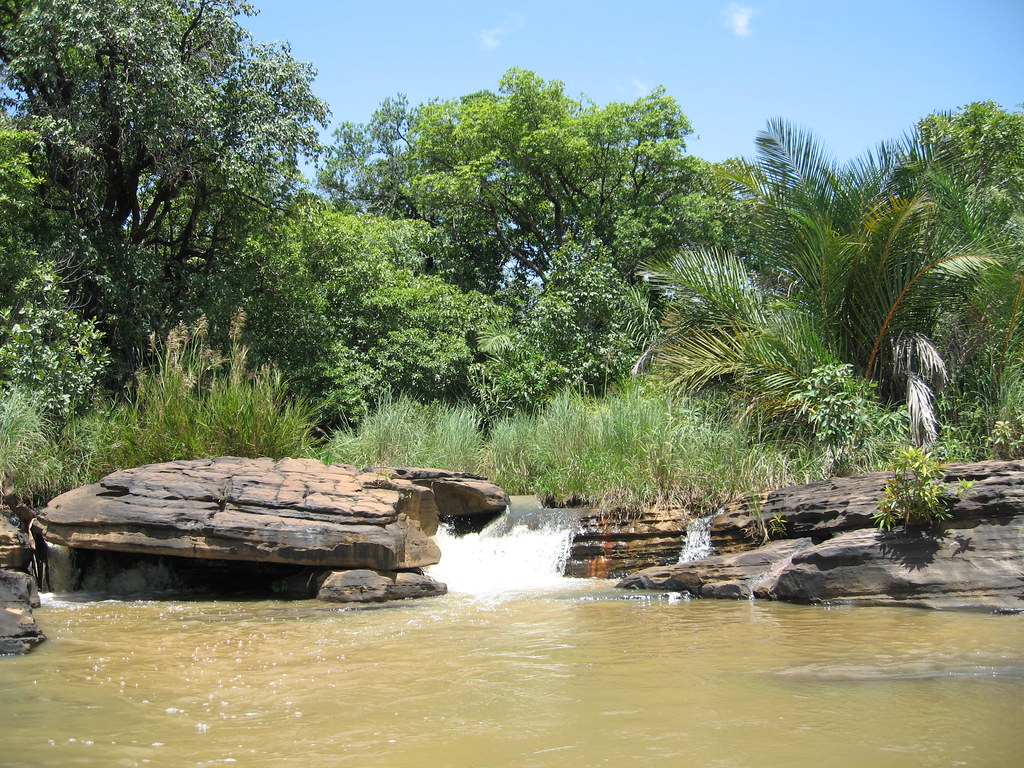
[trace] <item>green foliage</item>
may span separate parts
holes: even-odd
[[[390,220],[367,214],[339,214],[310,201],[299,207],[288,230],[255,245],[252,261],[265,267],[251,270],[257,281],[246,292],[258,356],[278,362],[301,387],[303,393],[321,403],[323,416],[332,421],[355,419],[389,390],[425,402],[442,399],[453,401],[469,396],[470,369],[476,360],[471,338],[499,310],[487,297],[475,292],[464,292],[434,276],[414,272],[428,232],[422,223]]]
[[[433,266],[456,283],[491,291],[515,278],[546,281],[556,253],[568,243],[596,241],[609,250],[619,277],[629,277],[644,254],[662,248],[720,240],[731,216],[729,197],[713,185],[707,164],[683,154],[691,126],[675,101],[660,88],[632,103],[613,103],[602,106],[568,96],[561,81],[546,81],[527,70],[511,69],[504,75],[497,92],[484,91],[447,101],[434,101],[411,110],[403,97],[385,102],[367,126],[345,125],[339,131],[319,183],[342,204],[387,215],[428,220],[439,234]]]
[[[21,298],[18,306],[0,309],[0,390],[16,387],[36,393],[46,413],[62,422],[90,403],[109,356],[101,343],[102,335],[97,329],[95,323],[84,319],[70,307],[68,293],[50,267],[44,265],[17,287]]]
[[[648,342],[655,316],[645,285],[624,286],[605,248],[596,243],[585,247],[570,242],[554,255],[554,264],[543,290],[528,305],[518,322],[485,328],[478,336],[479,347],[488,357],[477,369],[476,395],[491,419],[521,410],[531,411],[565,389],[598,395],[627,377]]]
[[[996,416],[991,432],[989,446],[993,455],[998,459],[1011,460],[1024,458],[1024,377],[1019,376],[1019,368],[1009,376],[1005,377],[1002,383]]]
[[[481,430],[479,416],[472,407],[461,405],[422,405],[405,396],[385,398],[374,411],[365,414],[357,429],[343,430],[334,434],[322,453],[323,461],[347,463],[359,466],[416,466],[437,467],[455,471],[479,472],[482,464],[484,436]]]
[[[6,477],[13,478],[16,493],[27,494],[45,484],[52,469],[50,458],[54,454],[50,431],[50,427],[42,411],[32,397],[18,389],[9,389],[0,393],[0,483]]]
[[[814,368],[799,390],[790,396],[791,401],[798,403],[800,414],[806,418],[815,437],[826,450],[826,473],[845,474],[857,468],[857,460],[863,452],[868,454],[868,464],[893,450],[907,435],[905,411],[884,409],[871,394],[876,384],[854,377],[852,365],[841,364]]]
[[[0,273],[5,279],[0,282],[0,308],[13,305],[17,300],[17,288],[31,273],[38,263],[38,257],[31,246],[32,232],[38,213],[34,204],[34,193],[42,180],[32,172],[30,154],[37,138],[34,133],[9,129],[10,118],[4,114],[0,116]]]
[[[32,166],[41,174],[37,202],[48,213],[49,228],[38,233],[38,252],[58,263],[62,276],[74,276],[76,297],[86,316],[101,322],[123,373],[131,368],[150,331],[171,328],[180,317],[214,310],[237,275],[235,253],[253,230],[270,224],[299,181],[299,159],[319,150],[317,126],[326,120],[326,106],[311,93],[312,68],[293,60],[285,46],[256,44],[236,20],[253,10],[240,0],[30,0],[9,5],[6,22],[0,29],[0,76],[5,106],[14,126],[39,135]]]
[[[179,459],[209,458],[223,455],[278,458],[308,455],[313,449],[314,409],[305,401],[291,397],[278,370],[269,367],[253,372],[248,369],[246,348],[239,343],[237,331],[226,359],[207,345],[205,320],[190,327],[181,326],[169,335],[165,343],[153,346],[157,357],[153,366],[140,370],[128,401],[96,413],[83,428],[93,431],[98,449],[93,461],[96,474],[101,476],[116,469]]]
[[[42,505],[58,494],[96,479],[89,474],[89,465],[92,452],[88,436],[75,428],[75,420],[61,430],[48,415],[37,394],[14,388],[0,392],[0,482],[6,477],[12,481],[14,491],[31,505]]]
[[[945,496],[944,472],[941,463],[929,452],[913,445],[899,449],[896,459],[891,466],[893,476],[887,483],[879,504],[879,511],[872,516],[878,527],[884,530],[891,530],[902,521],[903,525],[928,524],[948,519],[952,516]],[[958,484],[957,495],[962,496],[970,492],[973,481],[962,481]]]
[[[955,229],[930,196],[929,185],[944,170],[940,158],[931,158],[918,142],[883,146],[868,156],[841,166],[824,153],[812,136],[776,120],[758,138],[758,160],[726,169],[738,192],[751,200],[759,225],[755,254],[747,261],[719,251],[693,251],[649,265],[649,274],[671,300],[667,321],[668,333],[660,355],[663,374],[673,384],[692,387],[720,381],[732,385],[758,409],[779,411],[793,405],[785,393],[799,391],[814,369],[839,363],[850,365],[859,377],[878,382],[883,396],[906,403],[915,440],[920,444],[934,439],[937,429],[933,395],[947,377],[947,364],[935,342],[940,317],[967,318],[981,276],[999,263],[981,232]],[[967,194],[963,188],[952,184],[945,189],[952,196]]]
[[[486,434],[476,411],[465,406],[421,405],[402,397],[391,398],[364,417],[357,428],[335,433],[322,454],[325,461],[337,461],[359,465],[428,466],[485,474],[514,494],[536,493],[555,504],[591,504],[608,507],[639,508],[656,502],[680,503],[711,512],[732,498],[755,491],[820,478],[820,457],[803,454],[800,446],[773,445],[751,434],[715,403],[677,399],[655,388],[633,387],[598,400],[565,391],[533,414],[519,413],[497,420]]]

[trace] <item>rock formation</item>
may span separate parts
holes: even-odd
[[[91,485],[60,495],[41,511],[39,519],[48,542],[78,548],[221,560],[292,564],[327,569],[374,568],[384,570],[404,570],[437,563],[441,553],[428,535],[437,529],[437,511],[432,492],[408,481],[341,465],[326,466],[314,460],[243,459],[227,457],[210,460],[175,461],[116,472]]]
[[[31,609],[40,605],[39,597],[34,580],[28,574],[11,570],[0,569],[0,655],[22,654],[28,652],[37,644],[45,639],[34,618]]]
[[[673,590],[701,597],[759,597],[806,603],[894,605],[973,609],[1000,612],[1024,612],[1024,461],[947,465],[945,479],[951,519],[931,526],[909,525],[887,532],[878,530],[871,519],[889,473],[831,480],[778,490],[768,495],[759,513],[749,506],[736,505],[719,516],[712,524],[712,542],[726,552],[693,562],[645,569],[619,582],[620,587]],[[952,490],[961,479],[976,483],[965,498],[957,498]],[[769,532],[776,540],[762,545]],[[771,530],[763,522],[774,520]]]
[[[317,595],[318,600],[330,602],[380,602],[403,599],[434,596],[446,594],[447,589],[446,585],[421,572],[401,572],[358,569],[354,570],[326,572],[322,575]]]
[[[18,570],[27,570],[32,562],[32,550],[28,535],[22,526],[15,524],[7,515],[0,511],[0,568],[8,568]]]
[[[686,532],[687,517],[683,510],[676,508],[654,508],[636,512],[622,511],[601,512],[597,511],[583,511],[579,516],[579,527],[573,538],[564,574],[573,577],[602,578],[620,577],[638,569],[676,562],[679,558],[680,548]]]
[[[508,507],[510,500],[506,491],[483,476],[428,468],[390,467],[371,467],[369,471],[378,472],[397,480],[408,481],[420,487],[429,489],[433,494],[441,521],[447,524],[458,534],[477,532],[502,514]]]

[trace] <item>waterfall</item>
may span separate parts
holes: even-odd
[[[678,563],[684,563],[701,559],[712,555],[714,551],[711,542],[711,522],[716,515],[713,514],[705,517],[691,518],[688,522],[684,541],[680,553]]]
[[[533,497],[515,497],[509,509],[480,532],[457,537],[443,527],[434,537],[442,552],[440,563],[430,568],[430,574],[446,584],[452,593],[495,596],[511,592],[557,587],[566,583],[567,579],[562,575],[576,525],[576,517],[571,511],[542,508]]]
[[[53,593],[64,593],[73,591],[78,577],[74,562],[72,550],[68,547],[47,543],[47,559],[49,575],[49,586]],[[41,590],[44,585],[40,585]]]

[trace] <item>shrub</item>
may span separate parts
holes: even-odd
[[[851,364],[835,364],[815,368],[803,382],[800,390],[791,395],[791,400],[799,405],[799,412],[806,418],[815,438],[825,451],[825,474],[848,474],[878,460],[879,455],[891,454],[901,440],[906,438],[907,422],[905,409],[891,411],[883,407],[872,394],[876,384],[855,377]]]
[[[944,496],[945,486],[943,482],[944,474],[941,463],[925,450],[909,446],[900,449],[892,466],[893,477],[888,481],[879,504],[879,511],[872,516],[878,527],[884,530],[892,530],[901,520],[905,526],[914,523],[928,524],[950,518],[951,514]],[[972,482],[961,481],[958,486],[957,494],[961,496],[969,492]]]

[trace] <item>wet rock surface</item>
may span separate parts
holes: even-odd
[[[573,577],[598,578],[620,577],[638,569],[665,565],[678,561],[681,545],[685,537],[688,519],[686,512],[676,508],[654,508],[636,512],[608,512],[584,511],[579,516],[579,527],[573,538],[564,574]]]
[[[39,643],[46,639],[36,622],[31,609],[40,605],[38,592],[33,578],[26,573],[0,568],[0,655],[15,655],[27,653]]]
[[[701,597],[760,597],[801,603],[895,605],[1024,613],[1024,462],[981,462],[946,465],[944,481],[951,519],[935,525],[900,526],[888,533],[877,529],[871,519],[890,473],[835,479],[778,490],[767,495],[758,515],[755,505],[733,505],[712,522],[712,543],[723,553],[692,562],[642,570],[618,582],[622,588],[670,589]],[[968,495],[959,499],[954,491],[959,480],[970,480],[975,483]],[[764,543],[771,519],[776,521],[770,534],[777,540]]]
[[[346,603],[355,602],[364,603],[439,596],[447,593],[446,585],[423,573],[412,571],[400,572],[363,569],[336,571],[323,574],[317,597],[320,601]]]

